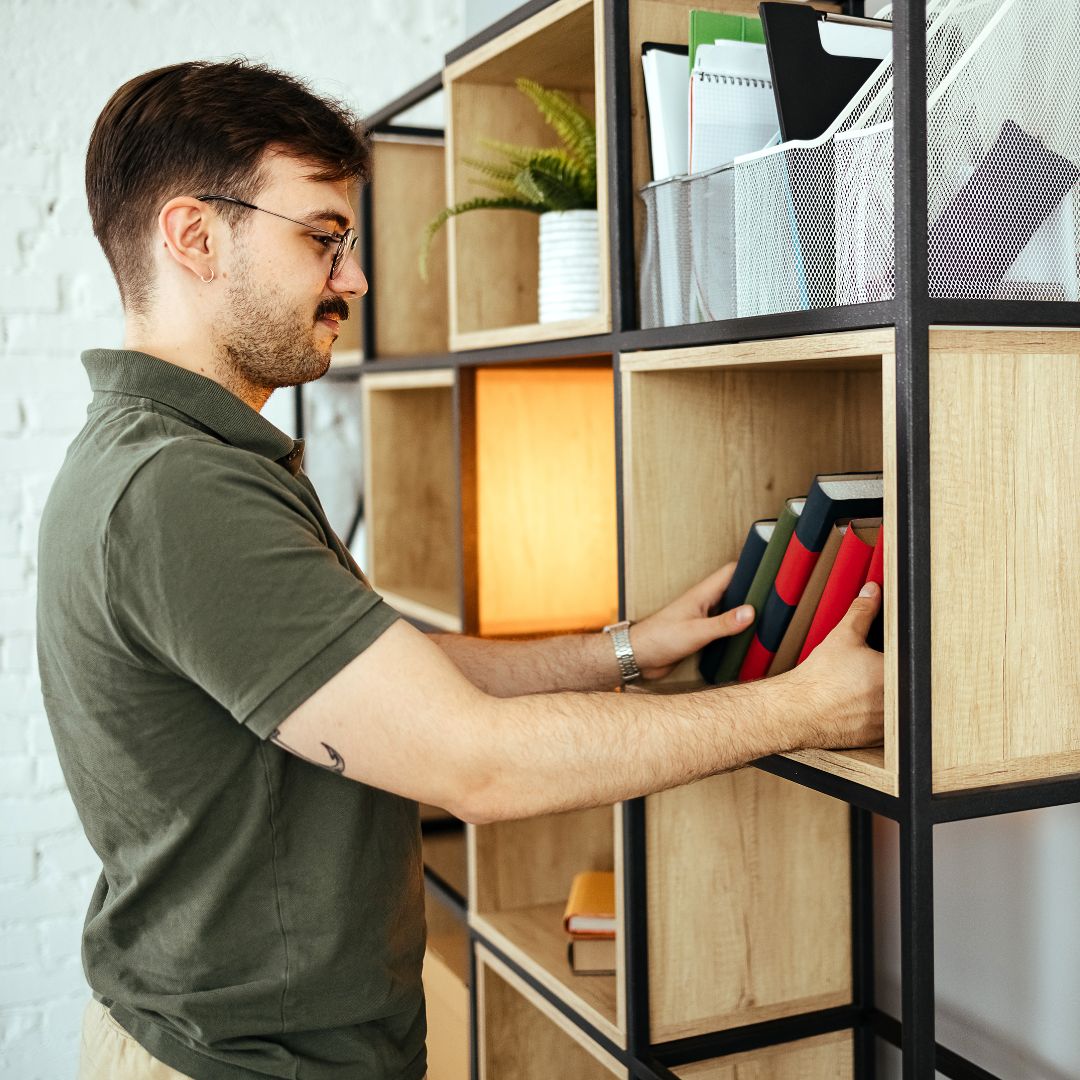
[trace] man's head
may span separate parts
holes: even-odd
[[[316,96],[294,77],[240,60],[222,63],[188,62],[149,72],[130,80],[113,95],[95,124],[86,159],[87,198],[94,229],[116,277],[127,316],[210,342],[227,375],[267,389],[316,379],[326,368],[339,320],[349,317],[345,300],[364,293],[367,285],[354,259],[344,254],[332,278],[330,272],[337,237],[353,225],[349,188],[370,178],[371,150],[360,121],[341,105]]]

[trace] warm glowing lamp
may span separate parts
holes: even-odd
[[[485,635],[512,635],[597,628],[616,619],[618,599],[613,376],[610,368],[480,369],[476,375],[477,572],[479,629]]]

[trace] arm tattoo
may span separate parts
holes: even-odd
[[[335,773],[343,773],[345,768],[345,762],[338,751],[325,742],[319,742],[327,752],[330,758],[329,763],[314,760],[299,752],[282,741],[279,734],[279,729],[275,728],[269,737],[272,742],[305,761]]]

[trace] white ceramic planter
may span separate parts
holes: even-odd
[[[596,314],[600,308],[600,291],[598,214],[596,210],[549,211],[540,216],[539,249],[539,323],[546,323],[587,317]]]

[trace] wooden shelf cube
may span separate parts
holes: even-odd
[[[562,1080],[610,1080],[611,1076],[626,1077],[626,1069],[490,952],[477,945],[479,1060],[479,1080],[545,1080],[556,1075]]]
[[[486,368],[460,374],[468,383],[472,406],[463,422],[473,433],[463,457],[463,485],[469,497],[465,510],[466,562],[474,607],[466,621],[467,629],[487,636],[520,635],[598,628],[615,619],[618,605],[614,428],[614,384],[609,362],[590,366],[533,365],[515,368]]]
[[[335,346],[335,364],[355,363],[364,358],[362,345],[364,320],[375,318],[375,355],[373,359],[439,354],[448,352],[447,245],[445,230],[436,235],[429,256],[427,281],[419,274],[419,254],[425,227],[445,205],[445,152],[443,139],[437,134],[427,138],[376,133],[372,138],[373,162],[370,221],[356,210],[360,230],[371,229],[372,264],[361,266],[369,280],[369,293],[354,306],[353,318],[342,325],[342,332]]]
[[[851,1031],[840,1031],[753,1051],[676,1067],[672,1071],[681,1080],[850,1080],[854,1076],[853,1043]]]
[[[502,951],[619,1045],[625,1045],[624,1003],[620,992],[622,961],[617,940],[617,972],[615,976],[575,975],[569,966],[563,916],[573,878],[579,872],[591,870],[615,870],[617,897],[621,897],[619,809],[604,807],[525,820],[469,827],[470,922]]]
[[[462,629],[460,535],[454,400],[455,374],[447,369],[399,373],[367,373],[361,381],[364,409],[366,553],[366,570],[375,588],[401,613],[448,632]]]
[[[606,143],[604,107],[602,4],[591,0],[557,0],[547,8],[445,69],[445,86],[448,97],[446,206],[492,193],[476,182],[464,159],[492,157],[480,140],[486,137],[525,146],[555,146],[555,136],[531,102],[514,85],[518,77],[532,78],[547,88],[562,91],[595,116],[597,132],[598,238],[600,257],[600,310],[592,317],[545,324],[538,323],[538,214],[514,210],[479,210],[458,216],[448,221],[449,244],[450,348],[456,350],[608,332],[611,328],[606,185]]]
[[[1076,399],[1080,391],[1080,335],[1073,331],[943,328],[931,331],[930,441],[933,614],[933,790],[941,792],[1080,772],[1080,687],[1071,675],[1072,613],[1080,599],[1068,505],[1080,478],[1072,443]],[[776,515],[785,497],[806,492],[813,472],[882,467],[885,474],[885,737],[883,747],[849,752],[803,751],[789,756],[889,793],[900,790],[897,727],[897,596],[895,356],[891,329],[623,356],[624,494],[627,616],[639,619],[738,553],[750,521]],[[699,684],[695,659],[683,665],[674,678],[687,687]]]

